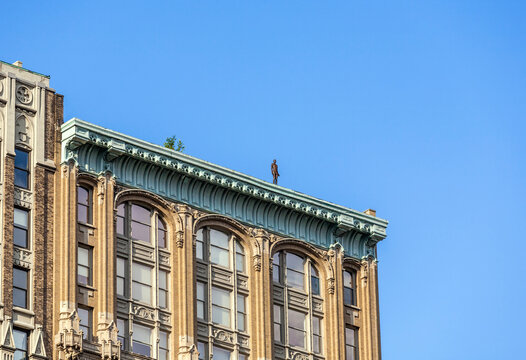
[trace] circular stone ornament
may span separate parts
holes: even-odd
[[[29,104],[32,100],[32,94],[30,90],[25,86],[20,86],[17,88],[16,95],[17,99],[22,103],[25,104]]]

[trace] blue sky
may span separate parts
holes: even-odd
[[[33,2],[23,5],[12,1],[2,4],[3,15],[0,37],[0,59],[10,62],[21,60],[26,68],[51,75],[52,88],[65,95],[65,119],[76,117],[156,143],[173,134],[183,139],[188,154],[270,181],[271,159],[279,160],[281,185],[359,210],[375,208],[379,217],[389,219],[388,238],[379,244],[382,347],[384,359],[523,359],[526,293],[524,224],[526,216],[525,205],[526,26],[524,1],[351,1],[260,1],[110,2]]]

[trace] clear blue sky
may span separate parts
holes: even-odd
[[[381,321],[384,360],[525,359],[523,346],[526,302],[525,228],[526,38],[526,1],[302,1],[189,1],[176,3],[90,1],[3,3],[0,59],[10,62],[21,60],[28,69],[51,75],[52,88],[65,95],[65,118],[73,116],[159,144],[172,133],[183,139],[189,154],[270,181],[270,160],[277,158],[281,173],[280,184],[311,195],[360,210],[375,208],[379,217],[389,219],[388,238],[379,244]]]

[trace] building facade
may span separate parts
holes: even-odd
[[[0,93],[3,115],[2,215],[2,353],[15,358],[98,359],[318,359],[380,359],[376,244],[386,236],[387,221],[377,218],[372,210],[361,212],[336,205],[74,118],[62,125],[62,97],[55,94],[46,81],[26,77],[39,75],[5,63],[0,69],[0,81],[6,94]],[[18,104],[19,83],[41,97],[30,117],[27,104]],[[19,116],[30,118],[25,127],[33,129],[29,146],[18,142]],[[16,185],[24,179],[35,187]]]

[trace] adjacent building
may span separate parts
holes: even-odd
[[[3,62],[0,67],[0,105],[2,164],[2,227],[1,350],[3,360],[32,358],[67,359],[302,359],[321,360],[380,359],[376,246],[386,235],[386,221],[376,217],[373,209],[362,212],[336,205],[74,118],[62,124],[62,97],[49,88],[49,78]]]

